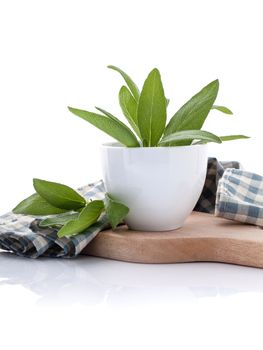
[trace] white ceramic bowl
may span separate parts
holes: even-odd
[[[103,177],[106,189],[113,197],[129,207],[130,211],[125,221],[129,227],[134,230],[155,231],[163,231],[175,229],[181,227],[193,209],[202,191],[206,175],[207,165],[207,145],[182,146],[178,147],[154,147],[128,148],[116,143],[110,143],[102,145],[102,155]]]

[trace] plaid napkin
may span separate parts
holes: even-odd
[[[208,161],[207,171],[206,178],[203,190],[199,199],[194,209],[196,211],[204,212],[213,214],[215,210],[216,195],[218,184],[219,179],[223,176],[225,169],[230,168],[241,169],[241,164],[236,161],[219,161],[215,158],[209,158]]]
[[[229,219],[254,225],[263,226],[263,177],[253,173],[235,169],[226,169],[221,179],[219,180],[216,198],[215,215]]]
[[[12,252],[18,255],[32,258],[36,258],[40,256],[57,257],[72,257],[77,256],[90,241],[102,230],[109,226],[107,219],[105,215],[101,216],[98,222],[93,225],[84,232],[70,238],[57,238],[57,229],[49,228],[40,228],[38,224],[41,219],[33,216],[17,215],[12,213],[8,213],[0,217],[0,249]],[[77,190],[86,198],[92,200],[104,198],[104,185],[102,180],[99,181],[80,188]]]
[[[261,225],[263,220],[263,178],[257,175],[242,171],[238,162],[220,162],[215,158],[209,158],[205,184],[202,193],[194,210],[209,213],[224,217],[230,219]],[[67,257],[69,258],[77,256],[90,241],[102,230],[110,226],[106,217],[104,214],[98,222],[81,234],[68,238],[64,237],[59,239],[57,237],[57,230],[52,228],[40,228],[38,224],[40,219],[32,216],[16,215],[12,213],[8,213],[0,217],[0,249],[13,252],[18,255],[32,258],[36,258],[41,256],[56,257]],[[80,188],[79,191],[84,197],[91,200],[98,199],[103,199],[105,191],[103,182],[101,180],[97,182]]]

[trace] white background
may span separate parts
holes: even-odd
[[[106,68],[109,63],[125,69],[140,86],[153,66],[160,69],[167,97],[171,98],[169,116],[202,87],[217,78],[221,81],[217,102],[233,109],[234,116],[227,116],[213,110],[204,128],[220,135],[241,133],[251,136],[250,140],[236,141],[210,147],[210,155],[226,160],[240,160],[247,170],[263,174],[262,147],[262,92],[263,69],[262,39],[263,27],[261,1],[207,0],[159,1],[77,0],[31,0],[0,0],[0,150],[0,212],[9,211],[18,201],[31,194],[33,177],[62,182],[75,187],[100,179],[99,145],[109,139],[106,135],[68,112],[67,105],[92,110],[96,104],[120,116],[117,94],[122,82],[121,77]],[[8,272],[1,288],[2,318],[9,339],[17,333],[12,327],[19,327],[18,337],[12,341],[19,345],[25,336],[27,345],[30,340],[43,346],[50,336],[58,347],[89,345],[89,339],[96,340],[98,348],[111,348],[115,341],[115,347],[145,349],[155,346],[160,349],[175,345],[182,349],[205,348],[234,349],[236,341],[240,348],[261,348],[256,310],[262,311],[262,288],[257,288],[256,281],[262,279],[262,271],[221,265],[200,264],[157,268],[156,274],[148,266],[141,272],[130,265],[115,263],[114,267],[118,272],[118,266],[126,271],[123,276],[115,275],[116,281],[110,281],[103,290],[104,306],[91,302],[88,285],[96,294],[96,285],[100,280],[87,284],[85,267],[74,264],[74,281],[79,287],[74,287],[67,273],[71,262],[59,264],[66,277],[66,286],[70,285],[68,296],[72,302],[66,302],[56,316],[45,308],[40,312],[37,307],[37,296],[47,294],[48,305],[56,291],[51,288],[53,276],[43,262],[23,262],[28,275],[21,277],[20,260],[3,257],[0,262],[7,272],[10,260],[15,273]],[[47,291],[28,291],[32,266],[46,284]],[[108,303],[106,296],[112,284],[123,290],[124,302]],[[139,273],[139,286],[144,283],[142,290],[135,283],[137,294],[130,290],[125,294],[125,285],[122,281],[127,272],[133,280]],[[201,290],[202,298],[185,298],[184,294],[194,284]],[[165,288],[160,291],[158,281],[163,274],[167,276]],[[69,330],[75,330],[78,322],[82,333],[77,339]],[[57,262],[49,262],[50,269],[57,269]],[[152,291],[153,295],[147,305],[144,304]],[[43,331],[46,326],[51,328],[48,335]],[[114,339],[114,321],[118,328]],[[29,328],[25,335],[25,327],[33,327],[33,335]],[[96,259],[91,261],[92,266],[100,263]],[[175,284],[179,273],[181,283]],[[220,278],[214,278],[219,268]],[[150,282],[145,279],[149,273],[151,277]],[[82,290],[88,291],[86,300]],[[185,272],[188,277],[185,281],[182,276]],[[106,271],[111,265],[104,263]],[[89,336],[89,326],[94,332]],[[97,327],[92,328],[92,319]],[[63,277],[59,273],[57,282]],[[224,274],[228,276],[224,285]],[[55,337],[58,328],[59,338]],[[131,297],[131,306],[127,297]]]

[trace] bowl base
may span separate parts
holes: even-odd
[[[146,225],[140,225],[136,226],[127,224],[128,227],[130,231],[134,231],[149,232],[166,232],[173,231],[179,229],[183,226],[183,224],[179,224],[174,226],[158,226],[154,225],[154,226],[149,225],[145,226]]]

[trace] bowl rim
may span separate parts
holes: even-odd
[[[116,149],[123,149],[131,151],[132,150],[136,152],[144,150],[144,151],[151,150],[175,150],[192,149],[197,147],[198,148],[207,148],[208,144],[198,144],[194,145],[178,146],[150,147],[129,147],[125,146],[118,142],[116,142],[112,141],[114,142],[108,142],[101,144],[101,148]]]

